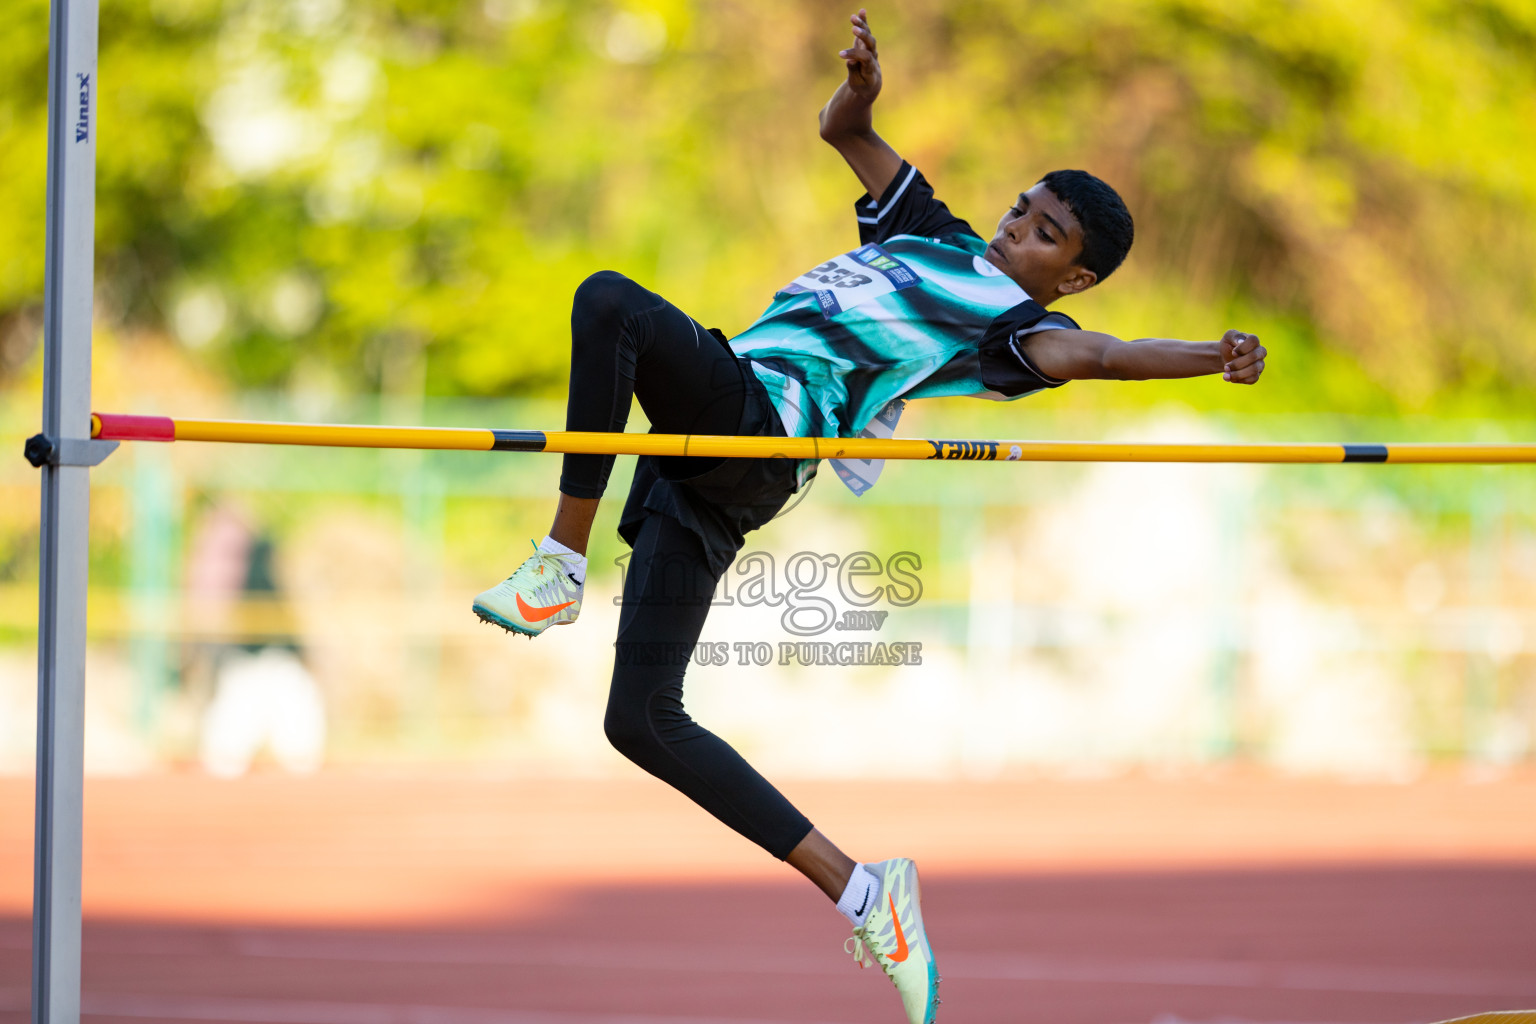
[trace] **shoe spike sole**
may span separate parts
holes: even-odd
[[[501,627],[507,632],[532,638],[539,634],[523,628],[489,611],[476,606],[472,608],[475,613],[483,622]]]

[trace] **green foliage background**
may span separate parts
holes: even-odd
[[[99,318],[133,345],[178,344],[235,388],[319,388],[337,393],[558,395],[564,385],[569,294],[586,273],[609,266],[631,274],[727,332],[743,328],[785,278],[855,241],[848,205],[860,189],[815,131],[815,113],[840,78],[846,11],[819,3],[556,3],[534,0],[103,0],[101,27],[98,246]],[[888,82],[876,124],[983,231],[1017,190],[1055,166],[1086,166],[1123,190],[1138,221],[1138,242],[1125,269],[1070,309],[1087,323],[1129,335],[1211,336],[1231,325],[1261,332],[1276,354],[1266,388],[1209,390],[1213,401],[1269,410],[1453,414],[1521,411],[1536,374],[1536,142],[1536,8],[1524,0],[1227,0],[899,2],[871,8]],[[0,368],[14,382],[36,359],[43,263],[47,2],[8,0],[0,42]],[[1055,403],[1155,402],[1167,388],[1063,389]]]
[[[586,274],[623,270],[728,333],[745,327],[783,281],[854,242],[855,179],[816,134],[815,114],[841,77],[848,9],[802,0],[761,4],[659,0],[101,0],[95,385],[98,408],[184,414],[557,427],[566,380],[569,296]],[[1536,361],[1536,19],[1532,0],[1077,0],[899,0],[870,8],[888,80],[876,124],[984,232],[1019,190],[1053,167],[1090,168],[1123,191],[1137,219],[1137,246],[1113,279],[1065,307],[1086,324],[1127,336],[1214,337],[1229,326],[1260,332],[1274,355],[1258,389],[1209,380],[1065,387],[1020,403],[923,402],[902,424],[914,436],[1112,436],[1130,426],[1166,423],[1170,398],[1200,410],[1172,421],[1202,438],[1401,440],[1531,439]],[[533,693],[504,685],[498,652],[456,633],[467,596],[516,563],[547,520],[558,460],[495,460],[460,454],[180,447],[127,449],[94,475],[92,644],[132,666],[132,729],[163,754],[194,750],[198,686],[177,664],[186,635],[174,614],[191,536],[213,501],[239,501],[289,551],[314,650],[362,647],[330,619],[356,596],[315,583],[321,564],[397,603],[380,620],[413,626],[393,675],[344,661],[325,678],[342,752],[408,742],[438,752],[477,735],[498,751],[533,742]],[[1415,749],[1427,755],[1495,750],[1500,714],[1536,735],[1533,658],[1493,649],[1494,626],[1534,605],[1533,478],[1516,470],[1312,467],[1219,476],[1226,588],[1280,584],[1328,622],[1386,623],[1377,667],[1408,695]],[[871,551],[921,550],[933,589],[923,612],[956,651],[969,645],[979,552],[1011,554],[1085,479],[1084,467],[1039,467],[1006,476],[983,467],[892,464],[883,488],[857,500],[824,477],[793,538],[818,545],[852,522]],[[36,428],[44,228],[48,0],[7,0],[0,26],[0,433],[16,444]],[[36,620],[36,476],[17,459],[0,468],[0,647],[30,640]],[[1223,653],[1209,683],[1225,732],[1196,753],[1263,750],[1265,723],[1251,671]],[[593,563],[614,579],[623,547],[606,525],[594,540]],[[1051,592],[1049,600],[1101,618],[1113,638],[1119,611]],[[1410,583],[1429,578],[1443,594],[1403,611]],[[330,553],[327,538],[357,534],[372,546]],[[1101,650],[1059,649],[1087,671]]]

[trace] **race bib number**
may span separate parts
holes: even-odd
[[[919,284],[921,279],[910,267],[875,244],[870,244],[852,252],[838,256],[806,272],[782,290],[781,294],[814,293],[824,316],[829,319],[849,309],[887,294]]]
[[[838,477],[856,496],[860,496],[875,485],[884,468],[884,460],[830,459],[829,461]],[[894,399],[888,403],[860,433],[861,438],[891,439],[906,404],[902,399]]]

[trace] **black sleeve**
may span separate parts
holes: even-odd
[[[914,235],[939,238],[959,234],[980,237],[966,222],[955,217],[943,202],[936,199],[931,186],[916,168],[904,161],[897,174],[878,201],[871,198],[867,192],[854,204],[862,244],[878,243],[896,235]]]
[[[990,390],[1011,398],[1045,388],[1058,387],[1067,382],[1043,373],[1028,356],[1022,340],[1037,330],[1062,329],[1080,329],[1076,321],[1062,313],[1049,311],[1032,300],[1027,300],[997,317],[988,328],[979,345],[979,354],[982,382]]]

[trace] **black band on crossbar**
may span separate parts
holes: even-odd
[[[492,451],[540,452],[544,450],[547,442],[544,431],[492,429],[494,439]]]
[[[1344,444],[1345,455],[1342,461],[1346,463],[1385,463],[1388,458],[1388,447],[1380,444]]]

